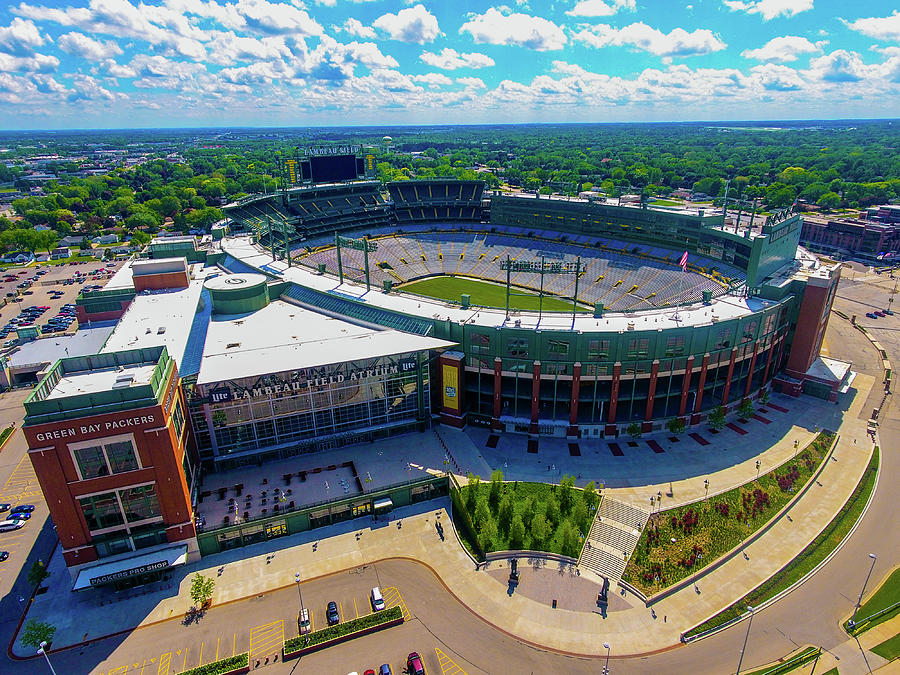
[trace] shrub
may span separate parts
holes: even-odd
[[[29,619],[26,623],[20,640],[23,645],[31,647],[35,649],[39,648],[42,642],[51,643],[56,631],[56,627],[50,623],[37,621],[33,619]]]
[[[192,602],[196,605],[202,605],[210,601],[215,584],[215,579],[205,577],[199,573],[195,573],[191,580],[190,595]]]
[[[288,654],[309,646],[314,646],[341,637],[348,636],[360,631],[394,621],[402,617],[402,610],[398,605],[383,610],[316,631],[305,636],[297,636],[284,642],[284,653]]]
[[[509,529],[510,545],[511,549],[520,549],[524,544],[525,529],[522,518],[519,514],[515,514],[512,518]]]
[[[249,667],[249,653],[245,652],[213,662],[209,663],[184,671],[181,675],[220,675],[224,673],[229,673],[240,669]]]

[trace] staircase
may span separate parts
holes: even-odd
[[[617,584],[623,573],[627,563],[637,544],[641,533],[649,518],[649,512],[629,504],[604,496],[597,511],[580,556],[578,566],[606,578],[611,586]]]

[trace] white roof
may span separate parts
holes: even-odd
[[[136,296],[120,320],[101,352],[113,352],[141,347],[166,346],[168,352],[181,370],[181,363],[203,287],[203,280],[199,279],[190,282],[188,288],[175,290],[143,291]]]
[[[46,400],[58,399],[82,394],[109,391],[134,385],[145,385],[150,383],[156,364],[150,365],[127,367],[121,370],[114,368],[96,371],[77,372],[63,377],[56,383]]]
[[[603,318],[595,319],[590,313],[579,313],[573,322],[572,313],[545,313],[539,322],[537,312],[511,312],[511,318],[507,321],[504,309],[476,308],[466,309],[439,301],[395,292],[387,294],[375,290],[367,292],[364,285],[348,282],[341,285],[331,276],[317,274],[309,268],[293,266],[289,269],[284,261],[272,261],[271,254],[251,243],[249,237],[236,237],[223,240],[223,247],[226,252],[250,266],[265,270],[306,287],[326,292],[337,291],[344,295],[353,296],[365,303],[410,315],[492,327],[504,326],[511,327],[518,321],[521,328],[532,329],[580,331],[627,331],[632,324],[635,331],[664,329],[703,325],[748,315],[776,302],[751,297],[719,296],[706,306],[700,302],[687,307],[649,310],[642,312],[627,314],[605,311]]]
[[[453,346],[451,342],[390,330],[374,330],[302,308],[280,300],[276,300],[250,315],[213,315],[207,333],[197,384],[206,384],[247,377],[376,357]]]
[[[80,568],[72,590],[80,590],[90,587],[93,579],[113,575],[112,582],[116,578],[123,578],[155,569],[166,568],[184,564],[187,556],[187,545],[174,545],[162,549],[136,555],[128,554],[113,560],[88,567]]]

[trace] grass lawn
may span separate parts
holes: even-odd
[[[625,570],[623,578],[649,596],[689,576],[728,552],[770,520],[808,480],[818,468],[828,451],[833,437],[830,432],[820,432],[816,439],[785,464],[753,481],[707,500],[669,510],[651,517]]]
[[[50,260],[42,262],[41,265],[55,266],[56,265],[64,265],[73,262],[87,261],[90,262],[101,262],[101,259],[88,255],[84,256],[80,255],[76,255],[64,259]]]
[[[546,551],[574,557],[580,554],[584,536],[588,532],[599,498],[591,483],[583,490],[573,488],[574,478],[564,476],[560,485],[529,482],[502,482],[502,471],[494,471],[491,482],[474,481],[470,476],[469,484],[460,488],[458,507],[464,512],[463,525],[459,530],[465,545],[476,555],[486,552],[508,550],[529,550]]]
[[[505,308],[506,304],[506,293],[505,286],[464,277],[439,276],[422,279],[403,284],[398,290],[438,299],[459,302],[462,294],[470,294],[472,305]],[[510,295],[510,309],[529,311],[537,311],[539,307],[539,295],[519,288],[513,288],[512,293],[527,293],[527,295]],[[572,312],[572,302],[563,300],[557,297],[545,295],[543,299],[543,310],[554,312]],[[589,310],[579,307],[578,312],[585,312]]]
[[[667,199],[655,199],[648,202],[652,205],[665,206],[683,206],[684,202]]]
[[[12,424],[3,429],[0,433],[0,446],[2,446],[6,439],[11,435],[15,428]]]
[[[748,606],[757,606],[793,585],[811,571],[835,549],[858,520],[875,486],[880,449],[876,446],[869,464],[861,479],[846,503],[839,512],[814,540],[792,561],[773,576],[741,599],[704,623],[688,631],[685,635],[692,636],[721,625],[745,612]]]
[[[877,590],[868,601],[861,605],[857,613],[857,622],[856,630],[850,634],[857,634],[865,631],[897,615],[900,611],[900,607],[896,607],[892,610],[881,615],[869,622],[863,623],[866,618],[888,607],[900,602],[900,569],[896,569]],[[844,628],[849,631],[848,626],[845,621]]]
[[[820,649],[813,647],[807,647],[793,657],[787,660],[782,664],[748,672],[744,675],[780,675],[791,672],[812,661],[821,653]]]
[[[871,651],[888,660],[893,660],[900,656],[900,634],[899,634],[872,648]]]

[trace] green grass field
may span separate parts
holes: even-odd
[[[900,602],[900,569],[894,571],[875,593],[860,607],[857,613],[858,630],[854,634],[860,633],[896,616],[900,611],[900,606],[883,614],[869,622],[865,622],[865,619],[877,613]],[[847,630],[848,628],[846,621],[844,625]]]
[[[890,661],[900,657],[900,633],[891,638],[872,648],[872,652]]]
[[[437,276],[410,282],[402,285],[399,290],[406,292],[447,301],[460,302],[461,294],[470,294],[471,305],[504,308],[506,304],[505,286],[463,277]],[[514,295],[510,297],[510,309],[528,311],[537,311],[539,307],[539,295],[520,289],[513,289],[514,293],[530,293],[526,295]],[[543,311],[558,312],[572,312],[572,302],[545,295],[543,299]],[[590,311],[579,307],[580,312]]]

